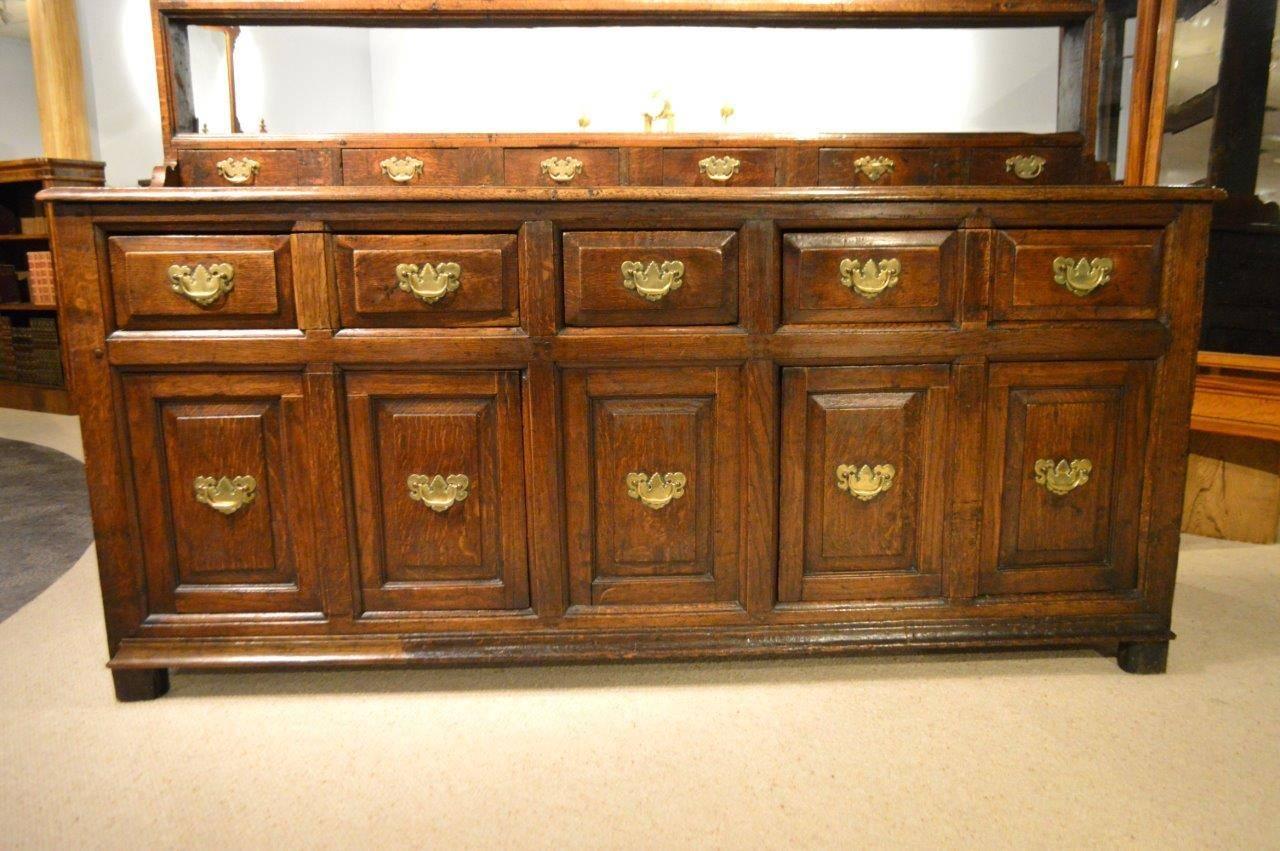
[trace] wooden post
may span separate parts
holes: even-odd
[[[45,157],[87,160],[92,159],[92,148],[88,125],[83,73],[75,0],[29,0],[28,7],[33,62],[44,153]]]

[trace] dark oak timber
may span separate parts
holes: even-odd
[[[72,366],[81,402],[111,660],[122,700],[158,695],[162,668],[503,664],[747,657],[944,648],[1119,645],[1125,670],[1157,670],[1168,639],[1204,249],[1213,191],[1110,187],[622,188],[351,187],[50,191]],[[203,308],[170,288],[168,266],[243,262],[236,286]],[[1114,257],[1113,277],[1093,294],[1073,295],[1053,279],[1056,256]],[[654,300],[624,285],[623,263],[682,263],[683,283]],[[195,478],[253,477],[256,497],[227,513],[196,499]],[[1037,460],[1090,460],[1089,480],[1060,494],[1035,481]],[[898,259],[895,283],[869,295],[841,279],[850,259],[870,292],[882,284],[864,264]],[[419,281],[422,298],[398,286],[403,263],[456,276]],[[894,467],[893,484],[874,494],[862,465]],[[681,493],[662,490],[679,473]]]

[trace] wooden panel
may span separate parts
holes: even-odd
[[[988,480],[983,562],[980,569],[979,592],[987,594],[1102,591],[1123,592],[1135,589],[1139,513],[1148,427],[1152,364],[1135,362],[1104,362],[1089,364],[998,364],[991,366],[986,457]],[[1087,481],[1067,493],[1055,493],[1037,481],[1036,465],[1042,458],[1052,462],[1086,460],[1092,465]]]
[[[1161,278],[1163,235],[1161,231],[1097,230],[1006,230],[996,234],[992,314],[995,319],[1012,320],[1105,319],[1151,319],[1157,316]],[[1108,281],[1085,295],[1077,295],[1055,280],[1054,262],[1059,256],[1072,260],[1108,258],[1115,264]]]
[[[348,186],[436,186],[497,185],[501,183],[502,173],[501,151],[495,148],[470,147],[456,148],[391,149],[387,148],[361,149],[344,149],[342,153],[343,183]],[[382,170],[381,162],[390,159],[406,160],[411,158],[422,162],[422,172],[404,183],[396,182]]]
[[[182,150],[179,155],[179,168],[183,186],[253,186],[264,187],[297,185],[299,181],[299,156],[297,151],[288,149],[264,150],[227,149],[223,150]],[[218,171],[218,164],[228,159],[235,160],[251,159],[259,164],[258,171],[245,182],[234,183]]]
[[[1274,544],[1280,532],[1280,443],[1218,434],[1192,433],[1191,452],[1183,508],[1182,531],[1216,538],[1262,544]]]
[[[523,609],[529,607],[529,583],[526,551],[520,373],[351,373],[346,378],[349,435],[358,537],[362,611],[368,613],[399,611]],[[467,476],[467,495],[440,512],[410,497],[409,478],[417,476]]]
[[[870,148],[822,148],[819,153],[818,184],[825,186],[878,186],[927,185],[946,181],[951,152],[932,148],[904,149]]]
[[[777,151],[769,149],[730,148],[668,148],[663,150],[663,184],[669,186],[773,186],[777,184]],[[728,157],[738,160],[738,171],[725,181],[712,180],[701,168],[703,159]]]
[[[565,322],[569,325],[605,326],[690,325],[733,324],[737,319],[739,279],[737,234],[732,231],[687,232],[683,231],[596,231],[564,233]],[[657,301],[651,301],[624,286],[622,263],[663,264],[675,260],[683,264],[682,284]]]
[[[734,603],[740,598],[740,370],[723,367],[670,370],[571,370],[564,373],[564,428],[571,605],[579,606],[618,606]],[[661,507],[651,507],[629,495],[628,478],[631,473],[684,475],[683,494]]]
[[[289,237],[281,236],[220,235],[216,236],[118,236],[109,238],[112,283],[117,326],[125,330],[207,328],[291,328],[296,326]],[[203,264],[207,269],[219,264],[230,264],[235,268],[230,290],[205,306],[174,290],[169,274],[170,266],[187,266],[194,272]]]
[[[203,374],[134,374],[123,379],[129,426],[129,438],[147,583],[149,613],[231,613],[319,611],[320,602],[308,496],[311,488],[331,484],[310,481],[301,375],[294,374],[251,374],[230,376]],[[227,515],[196,499],[196,478],[233,479],[249,476],[257,483],[252,501]]]
[[[512,234],[438,234],[430,235],[341,235],[334,238],[341,319],[343,327],[474,327],[519,325],[519,271],[516,236]],[[460,265],[457,290],[432,303],[401,287],[396,268],[403,263],[435,268],[446,262]]]
[[[881,232],[788,233],[784,238],[783,317],[786,323],[932,322],[952,321],[963,278],[963,259],[959,235],[951,231]],[[841,264],[849,259],[862,271],[869,260],[878,265],[889,259],[898,261],[900,269],[892,279],[897,281],[877,294],[873,292],[863,293],[842,283]],[[872,292],[880,285],[869,279],[864,286]]]
[[[783,371],[783,416],[779,593],[780,602],[813,602],[939,596],[943,591],[942,563],[943,516],[949,490],[946,473],[949,424],[950,370],[947,366],[912,367],[792,368]],[[893,477],[887,489],[865,500],[839,485],[837,468],[848,465],[855,468],[893,466]]]
[[[1011,146],[1006,148],[973,149],[969,154],[968,182],[972,184],[995,185],[1027,185],[1074,184],[1079,182],[1083,166],[1080,149],[1073,147],[1047,147]],[[1009,164],[1009,159],[1015,156],[1036,156],[1044,160],[1037,177],[1027,179],[1021,178]]]
[[[617,186],[620,182],[620,160],[618,149],[570,148],[566,149],[536,148],[532,149],[508,149],[503,153],[504,163],[504,181],[506,185],[519,186]],[[542,162],[554,158],[563,159],[572,158],[581,163],[581,170],[570,181],[558,182],[542,171]]]

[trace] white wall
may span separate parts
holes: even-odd
[[[0,160],[29,158],[41,156],[42,145],[29,41],[6,37],[0,39]]]
[[[136,186],[139,180],[149,179],[153,168],[163,162],[163,154],[150,12],[148,0],[77,0],[91,127],[95,144],[95,156],[106,162],[106,180],[110,186]]]

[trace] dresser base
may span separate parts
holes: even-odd
[[[1117,662],[1123,671],[1135,674],[1160,674],[1166,672],[1169,644],[1168,640],[1158,642],[1122,642],[1119,646]]]

